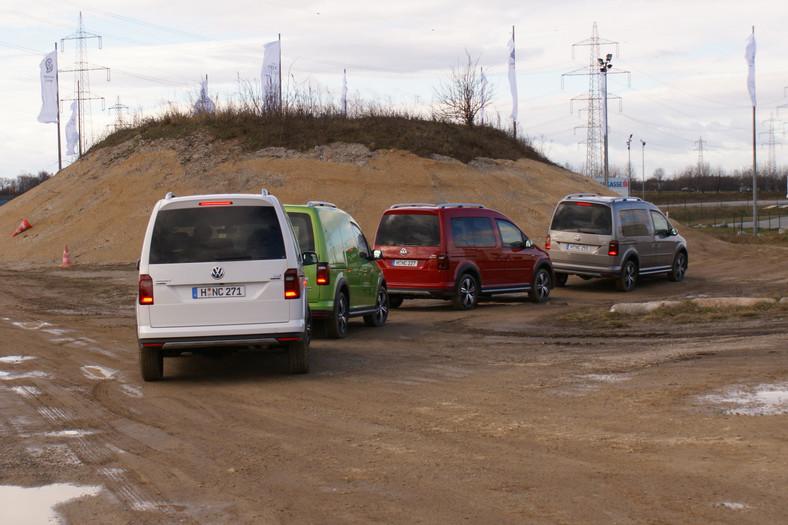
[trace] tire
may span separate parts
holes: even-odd
[[[616,287],[619,291],[626,292],[630,292],[635,289],[637,278],[637,266],[631,258],[624,262],[620,276],[616,280]]]
[[[147,382],[152,381],[157,381],[163,379],[163,352],[161,348],[148,348],[140,346],[139,351],[139,362],[142,379]]]
[[[545,268],[543,267],[538,269],[533,278],[531,289],[529,291],[529,297],[532,302],[546,302],[549,298],[551,286],[551,281],[550,272]]]
[[[565,286],[568,279],[568,274],[564,273],[557,272],[554,274],[555,280],[554,285],[557,287],[563,287]]]
[[[392,308],[398,308],[402,305],[404,300],[401,296],[395,295],[390,295],[388,296],[389,302],[389,307]]]
[[[462,310],[471,310],[477,306],[479,295],[479,285],[475,276],[470,273],[463,273],[458,280],[452,298],[452,303],[455,309]]]
[[[687,256],[685,252],[681,251],[675,256],[671,271],[667,273],[669,280],[674,282],[678,282],[683,280],[688,266]]]
[[[334,310],[331,316],[327,321],[326,328],[327,337],[334,339],[341,339],[346,337],[348,332],[348,321],[349,317],[348,302],[346,294],[342,291],[338,291],[334,300]]]
[[[309,348],[308,337],[304,337],[304,339],[298,342],[288,344],[288,372],[291,374],[303,374],[309,372],[308,360]]]
[[[389,305],[389,297],[385,287],[383,285],[378,289],[376,301],[376,311],[372,314],[364,315],[363,318],[366,325],[372,327],[379,327],[384,325],[388,317]]]

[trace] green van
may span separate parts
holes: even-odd
[[[386,282],[360,227],[350,215],[333,204],[325,202],[311,201],[304,205],[284,205],[302,252],[316,252],[318,257],[318,264],[304,267],[308,288],[308,302],[314,322],[323,325],[328,336],[335,339],[347,337],[348,321],[350,317],[362,316],[367,326],[382,326],[387,320],[389,304]]]

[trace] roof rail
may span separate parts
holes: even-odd
[[[476,208],[483,209],[487,208],[484,205],[471,203],[449,203],[445,204],[442,204],[437,207],[442,208],[448,208],[452,207],[463,208]]]
[[[623,196],[621,197],[617,197],[612,200],[617,201],[633,201],[637,202],[638,201],[642,201],[642,199],[638,197],[630,196]]]
[[[166,200],[169,200],[175,197],[175,194],[171,192],[168,192],[165,197]]]
[[[564,197],[565,199],[576,198],[599,197],[598,196],[600,195],[593,193],[579,193],[575,194],[571,194]]]
[[[403,207],[435,207],[436,205],[432,203],[398,203],[400,204],[395,204],[391,206],[390,205],[390,209],[400,208]]]
[[[269,194],[268,190],[264,188],[261,191],[262,196],[268,196]]]
[[[307,201],[307,206],[336,208],[338,207],[334,204],[329,202],[319,201]]]

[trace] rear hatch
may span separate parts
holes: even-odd
[[[565,263],[574,265],[595,266],[608,264],[608,252],[609,244],[612,239],[612,216],[610,207],[602,204],[574,201],[560,202],[553,216],[549,232],[551,245],[549,256],[554,263]],[[606,258],[600,261],[600,257]]]
[[[150,309],[150,326],[159,328],[172,327],[217,326],[247,324],[281,323],[289,321],[290,309],[283,306],[284,296],[284,274],[287,268],[284,259],[267,261],[214,263],[210,262],[181,264],[151,265],[150,270],[154,285],[155,307]],[[211,275],[224,274],[220,282]]]
[[[159,210],[151,236],[148,271],[153,281],[153,304],[149,309],[151,327],[184,327],[276,323],[290,321],[290,309],[284,303],[284,282],[287,263],[281,220],[275,208],[263,201],[234,196],[229,200],[175,203]]]
[[[381,250],[383,258],[378,261],[383,270],[389,288],[416,286],[434,284],[438,279],[438,261],[440,254],[441,237],[439,216],[434,212],[418,210],[419,211],[398,211],[384,214],[378,227],[374,248]]]

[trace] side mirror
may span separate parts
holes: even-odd
[[[318,260],[318,256],[316,252],[310,251],[306,251],[301,254],[302,263],[304,266],[308,266],[317,264]]]
[[[527,248],[528,249],[533,247],[533,242],[529,239],[525,241],[525,248]]]
[[[669,234],[670,236],[674,236],[678,235],[677,229],[674,227],[669,230]]]
[[[372,254],[373,260],[379,260],[383,259],[383,255],[381,250],[379,249],[375,249]]]

